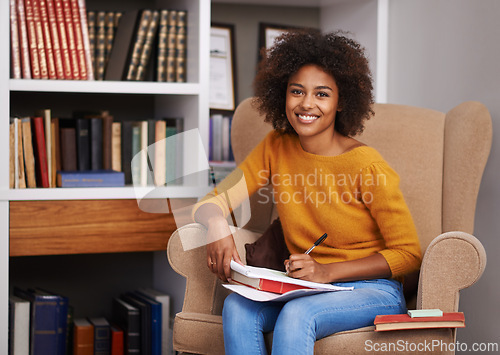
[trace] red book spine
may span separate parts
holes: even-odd
[[[32,0],[33,14],[34,23],[35,25],[36,37],[40,67],[40,75],[42,79],[47,79],[49,78],[47,61],[44,37],[41,19],[40,13],[40,9],[39,0]]]
[[[16,10],[16,4],[15,0],[10,0],[10,20],[11,42],[11,59],[12,77],[15,79],[21,79],[21,69],[20,50],[19,41],[18,22]]]
[[[71,0],[70,4],[71,8],[73,23],[75,42],[76,51],[78,59],[80,74],[80,80],[88,80],[86,59],[84,46],[83,42],[82,25],[80,17],[80,12],[78,2],[78,0]]]
[[[47,188],[50,186],[49,182],[47,161],[45,139],[43,117],[32,117],[33,124],[34,138],[34,143],[36,154],[36,166],[37,182],[39,187]]]
[[[265,291],[282,294],[291,291],[301,289],[310,289],[310,287],[303,286],[299,285],[285,283],[277,281],[264,279],[262,279],[261,278],[259,288],[260,286],[260,290]]]
[[[19,31],[19,41],[21,57],[22,77],[26,79],[31,79],[31,71],[30,54],[26,20],[25,13],[24,1],[17,0],[17,12]]]
[[[40,67],[38,51],[37,39],[34,18],[32,0],[24,0],[25,13],[27,32],[28,39],[29,45],[30,59],[33,79],[40,79]]]
[[[65,24],[66,32],[72,71],[72,75],[74,80],[81,80],[80,74],[78,57],[77,53],[75,35],[74,31],[72,15],[71,6],[69,0],[62,0],[64,20]]]
[[[47,62],[47,66],[49,79],[57,79],[56,69],[53,50],[50,27],[49,25],[46,0],[39,0],[39,5],[41,22],[45,47],[46,58]]]
[[[111,355],[123,355],[124,353],[124,334],[122,329],[117,327],[118,326],[112,326],[111,329]]]
[[[62,0],[54,0],[53,4],[54,4],[56,22],[57,24],[59,37],[60,41],[61,55],[63,64],[64,76],[65,79],[69,80],[73,79],[73,72],[71,62],[70,54],[68,44],[68,40],[66,30],[66,26],[64,18],[64,12],[62,2]]]
[[[53,0],[46,0],[47,13],[48,17],[48,21],[52,43],[52,47],[54,59],[56,74],[57,79],[65,79],[65,76],[63,63],[60,42],[58,27],[56,17],[54,5]]]
[[[92,62],[92,53],[90,45],[89,32],[88,26],[87,15],[85,0],[77,0],[78,6],[80,13],[80,18],[82,34],[83,44],[84,49],[85,53],[85,58],[87,66],[87,80],[94,80],[94,72]]]

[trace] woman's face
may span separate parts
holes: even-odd
[[[286,112],[287,118],[297,134],[302,138],[315,137],[333,137],[334,133],[335,118],[337,111],[340,111],[338,104],[339,97],[338,88],[334,79],[331,75],[322,70],[319,66],[312,64],[306,64],[299,69],[296,73],[290,76],[287,87],[286,102]]]

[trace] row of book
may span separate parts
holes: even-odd
[[[72,118],[62,118],[52,117],[50,108],[35,112],[34,117],[12,118],[10,126],[10,188],[61,187],[75,187],[122,186],[134,183],[137,187],[151,185],[162,186],[182,175],[182,146],[174,144],[167,144],[167,140],[183,131],[183,118],[155,119],[119,122],[114,120],[108,111],[90,112],[75,112]]]
[[[186,17],[188,13],[184,10],[148,9],[133,11],[87,11],[85,0],[10,0],[11,66],[11,77],[17,79],[114,80],[125,80],[186,82]]]
[[[13,78],[40,79],[94,80],[90,51],[85,0],[10,0],[11,65]]]
[[[186,68],[187,12],[183,10],[162,9],[158,10],[145,9],[134,11],[127,11],[123,13],[103,12],[88,12],[89,23],[90,43],[96,68],[96,79],[101,80],[116,80],[174,82],[186,82]],[[114,27],[117,17],[119,18],[115,33]]]
[[[60,355],[72,354],[81,355],[108,354],[112,355],[133,354],[138,353],[156,355],[172,355],[172,323],[170,317],[170,296],[156,289],[142,289],[126,293],[113,299],[111,317],[74,318],[74,308],[69,303],[68,297],[41,289],[22,289],[15,287],[14,294],[9,297],[9,355],[43,354]]]
[[[232,152],[231,137],[232,116],[220,114],[219,113],[210,115],[209,132],[209,161],[234,161],[234,157]]]

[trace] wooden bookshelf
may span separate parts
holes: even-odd
[[[134,198],[123,200],[69,200],[47,201],[10,201],[10,256],[58,255],[69,254],[105,253],[166,250],[166,246],[170,235],[177,227],[172,214],[156,213],[148,213],[141,210]],[[194,201],[190,199],[176,201],[186,206],[191,205]]]

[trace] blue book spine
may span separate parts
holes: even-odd
[[[15,294],[19,297],[29,300],[31,303],[31,311],[30,348],[30,354],[35,355],[50,355],[59,354],[59,336],[58,331],[60,323],[59,310],[59,305],[60,297],[55,295],[41,295],[19,289],[15,289]]]
[[[121,187],[125,185],[125,180],[124,173],[110,170],[97,170],[93,171],[78,172],[74,171],[70,172],[66,171],[62,171],[58,172],[57,186],[62,187]]]
[[[68,311],[69,303],[68,298],[63,296],[59,296],[58,303],[58,355],[65,355],[67,347],[67,337],[68,315]]]
[[[156,301],[140,292],[136,292],[134,295],[143,301],[150,305],[151,315],[151,355],[162,355],[162,304]]]

